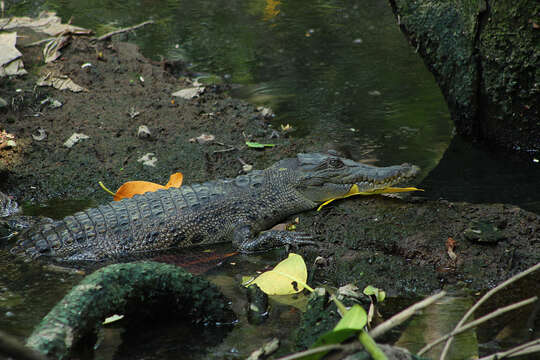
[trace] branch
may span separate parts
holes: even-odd
[[[513,283],[527,275],[539,269],[540,269],[540,263],[539,263],[522,272],[517,274],[505,281],[486,293],[481,299],[477,301],[475,305],[467,312],[459,322],[454,329],[454,331],[458,330],[476,310],[476,309],[494,294],[502,289],[507,286]],[[440,360],[444,360],[448,352],[452,342],[452,337],[450,337],[446,343],[440,356]]]
[[[64,358],[81,338],[99,328],[105,318],[113,314],[140,316],[155,316],[156,312],[166,312],[167,316],[180,315],[194,321],[225,322],[230,321],[230,314],[227,302],[216,286],[201,278],[194,276],[177,266],[147,261],[141,262],[109,265],[98,270],[85,278],[76,286],[46,315],[27,340],[26,345],[52,358]]]
[[[278,359],[279,360],[292,360],[301,358],[310,355],[316,354],[321,352],[325,352],[333,350],[343,350],[350,349],[352,345],[333,344],[321,346],[309,349],[286,356]],[[359,345],[354,347],[360,349]]]
[[[152,24],[155,22],[151,20],[149,20],[139,24],[129,27],[116,30],[108,33],[97,38],[98,41],[102,41],[107,39],[115,35],[122,33],[131,31],[139,28],[144,26],[148,24]]]
[[[425,299],[410,306],[404,310],[387,320],[370,331],[369,330],[369,335],[374,339],[382,335],[394,327],[401,324],[413,315],[418,311],[430,305],[446,295],[446,291],[442,291]]]
[[[18,360],[46,360],[46,357],[40,353],[30,348],[26,347],[22,344],[15,338],[12,336],[0,331],[0,355],[7,355],[8,358],[12,358]]]
[[[538,296],[535,296],[530,298],[498,309],[478,319],[466,324],[466,325],[458,328],[423,347],[423,348],[416,354],[420,356],[430,349],[434,346],[442,342],[447,339],[464,332],[502,314],[507,312],[532,303],[538,300]]]
[[[506,357],[510,358],[511,357],[519,356],[536,352],[540,352],[540,339],[536,339],[531,341],[527,343],[522,344],[506,351],[494,354],[478,359],[479,360],[492,360],[503,359]]]

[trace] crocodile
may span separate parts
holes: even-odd
[[[289,244],[312,243],[310,234],[268,229],[295,214],[312,209],[328,200],[343,197],[355,186],[361,191],[369,191],[384,188],[415,176],[419,170],[417,166],[406,164],[384,167],[368,165],[338,156],[334,151],[327,153],[302,153],[292,158],[283,159],[264,170],[254,170],[238,177],[149,192],[129,198],[88,209],[29,230],[18,239],[11,252],[33,258],[42,258],[63,261],[77,261],[82,260],[99,261],[167,249],[231,241],[238,251],[249,253]]]

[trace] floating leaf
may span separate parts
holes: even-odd
[[[393,193],[415,191],[424,191],[423,189],[419,189],[414,187],[407,187],[403,188],[395,187],[389,187],[371,190],[372,191],[360,191],[357,185],[355,184],[351,186],[349,192],[342,196],[330,199],[324,202],[318,207],[317,211],[319,211],[326,205],[330,203],[335,200],[357,195],[371,195],[387,193]]]
[[[306,285],[307,277],[307,269],[303,258],[299,255],[292,253],[290,253],[287,259],[282,261],[272,270],[265,272],[255,279],[253,283],[257,284],[263,292],[269,295],[283,295],[292,294],[300,292],[305,288],[311,291],[313,290]]]
[[[273,147],[277,145],[273,144],[263,144],[256,142],[247,142],[249,141],[245,142],[246,145],[251,148],[258,148]]]
[[[162,189],[167,189],[173,187],[179,187],[182,185],[183,177],[182,173],[178,172],[171,175],[168,182],[165,186],[158,184],[150,182],[144,181],[130,181],[125,183],[119,187],[116,193],[112,193],[110,190],[105,187],[102,182],[99,182],[100,185],[105,191],[114,196],[114,201],[118,201],[125,198],[130,198],[137,194],[142,194],[146,192],[151,192],[156,191]]]

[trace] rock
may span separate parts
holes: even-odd
[[[471,223],[469,227],[464,230],[463,234],[466,239],[470,241],[481,243],[496,243],[506,238],[503,232],[493,225],[489,223],[476,221]]]
[[[538,29],[533,26],[538,7],[535,1],[484,0],[473,3],[465,1],[389,0],[401,29],[411,44],[421,56],[440,87],[447,103],[458,133],[474,139],[522,153],[527,156],[540,152],[540,122],[540,102],[538,76],[540,64],[540,48],[538,44]]]

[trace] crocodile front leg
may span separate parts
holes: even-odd
[[[300,245],[317,245],[317,243],[310,240],[314,238],[310,234],[279,230],[269,230],[260,232],[258,236],[254,236],[252,227],[248,224],[236,226],[233,233],[233,244],[239,252],[249,253],[271,249],[286,245],[291,245],[296,247]]]

